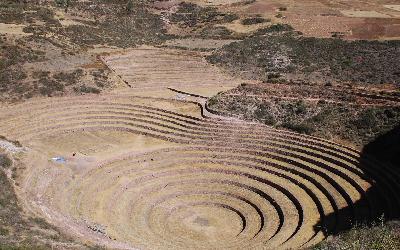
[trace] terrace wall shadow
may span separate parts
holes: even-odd
[[[354,226],[363,224],[370,225],[383,219],[386,221],[400,219],[400,124],[390,131],[380,136],[364,147],[359,160],[360,164],[359,168],[365,174],[365,178],[369,178],[373,180],[372,185],[365,193],[362,198],[350,206],[338,210],[338,212],[329,214],[314,226],[315,231],[322,230],[325,235],[336,235],[343,231],[348,230]]]

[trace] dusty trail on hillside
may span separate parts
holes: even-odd
[[[317,243],[325,237],[323,230],[333,232],[341,227],[350,219],[373,217],[382,213],[394,215],[399,212],[392,209],[400,205],[400,200],[386,198],[396,197],[399,186],[396,175],[388,168],[360,155],[358,151],[330,141],[276,129],[266,126],[213,115],[205,110],[205,98],[170,91],[168,87],[206,97],[239,84],[240,80],[230,78],[193,54],[171,50],[140,48],[121,55],[106,56],[102,59],[131,87],[99,95],[38,99],[15,105],[0,107],[0,130],[8,139],[19,141],[28,149],[21,158],[26,167],[19,179],[20,187],[18,192],[28,209],[44,217],[50,222],[86,242],[93,242],[113,248],[130,249],[208,249],[212,248],[257,249],[267,248],[276,249],[296,248]],[[58,164],[50,159],[62,155],[67,162]],[[375,189],[373,194],[368,192],[372,185]]]

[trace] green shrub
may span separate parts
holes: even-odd
[[[65,87],[64,86],[62,83],[46,78],[42,78],[38,81],[41,85],[40,89],[39,87],[39,92],[43,95],[47,96],[51,96],[55,93],[58,92],[62,93],[63,92]]]
[[[0,236],[7,236],[9,234],[9,230],[6,228],[0,226]],[[0,248],[1,250],[1,245]]]
[[[54,0],[55,4],[59,7],[63,7],[66,8],[69,6],[70,2],[70,0]]]
[[[45,219],[37,217],[34,217],[30,218],[30,221],[41,228],[45,229],[49,229],[53,227],[45,220]]]
[[[32,72],[32,75],[31,73],[32,78],[36,79],[45,78],[49,77],[50,72],[48,71],[42,71],[41,70],[37,71]]]
[[[328,120],[332,112],[330,109],[325,109],[323,110],[314,116],[310,119],[312,121],[310,122],[318,123],[320,123],[318,124],[328,121],[330,120]]]
[[[374,128],[379,122],[376,116],[376,112],[372,109],[368,109],[360,114],[358,119],[355,121],[355,125],[360,129],[365,129]]]
[[[286,123],[282,124],[282,127],[286,128],[293,131],[303,134],[311,135],[315,130],[314,129],[312,126],[306,123],[302,123],[298,124],[294,123]]]
[[[4,168],[9,168],[12,164],[12,160],[5,154],[0,154],[0,166]]]
[[[300,100],[296,102],[295,107],[295,113],[298,114],[302,114],[306,113],[307,109],[306,103],[302,100]]]
[[[222,18],[221,22],[224,23],[229,23],[234,21],[240,18],[239,17],[237,14],[231,13],[221,13],[222,17]]]
[[[269,26],[270,27],[260,29],[256,31],[254,35],[258,36],[270,33],[279,32],[286,32],[295,30],[293,28],[293,27],[287,24],[276,24]]]
[[[267,76],[267,78],[268,80],[280,78],[281,76],[281,74],[279,73],[269,73]]]
[[[201,31],[201,36],[205,38],[230,38],[233,33],[233,32],[225,27],[221,26],[220,27],[208,26]]]
[[[87,85],[82,85],[79,87],[75,87],[73,88],[75,92],[80,93],[92,93],[99,94],[100,92],[100,90],[94,87],[86,86]]]
[[[247,18],[242,20],[241,23],[241,24],[246,25],[250,25],[262,23],[269,22],[270,20],[271,19],[267,19],[260,17],[254,17],[252,18]]]
[[[78,69],[70,73],[64,72],[60,72],[56,74],[52,77],[58,81],[61,81],[65,83],[67,86],[76,84],[79,80],[80,78],[83,74],[83,70],[82,69]]]
[[[125,8],[127,13],[129,14],[133,12],[134,6],[133,2],[132,0],[128,0],[127,5],[126,3],[126,8]]]
[[[257,120],[262,122],[268,125],[273,125],[276,123],[276,119],[275,118],[270,112],[267,105],[266,105],[260,104],[256,110],[255,109],[254,115]]]
[[[223,13],[219,12],[217,8],[213,7],[202,7],[192,3],[181,2],[183,3],[180,3],[176,12],[171,15],[171,22],[178,23],[182,26],[193,27],[200,23],[224,23],[231,22],[239,18],[236,14],[228,13]]]
[[[207,101],[208,106],[213,106],[217,104],[218,103],[218,99],[215,95],[214,97],[209,98],[208,103]]]

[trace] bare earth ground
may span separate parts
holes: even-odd
[[[228,96],[238,94],[234,88],[242,84],[262,86],[265,92],[247,93],[258,99],[276,97],[289,99],[304,96],[303,89],[283,84],[263,84],[257,80],[241,79],[208,62],[204,59],[213,50],[235,41],[243,34],[281,22],[291,24],[307,36],[331,37],[332,32],[343,32],[348,39],[365,38],[397,38],[398,9],[393,1],[352,1],[346,5],[333,1],[261,1],[249,2],[219,1],[192,1],[202,6],[214,6],[240,15],[240,19],[258,14],[271,19],[271,23],[248,27],[240,22],[218,23],[216,27],[226,27],[234,32],[230,39],[222,40],[195,37],[172,40],[156,45],[139,45],[134,48],[118,48],[110,45],[92,46],[83,53],[59,54],[63,49],[45,50],[48,60],[27,62],[22,65],[30,75],[23,82],[30,83],[38,71],[50,71],[39,76],[38,81],[45,75],[60,83],[57,73],[83,69],[84,73],[73,86],[66,85],[66,90],[45,95],[33,94],[25,99],[3,102],[0,106],[0,140],[0,146],[13,160],[13,168],[8,174],[14,185],[20,204],[26,213],[43,219],[77,241],[90,246],[96,245],[112,249],[287,249],[311,247],[332,234],[349,227],[352,222],[367,220],[384,214],[389,218],[399,217],[400,196],[399,172],[348,145],[316,137],[278,129],[259,123],[219,115],[209,107],[208,99],[222,91]],[[361,87],[347,91],[339,86],[331,86],[330,91],[309,90],[306,101],[345,102],[333,93],[339,92],[360,105],[398,105],[397,89],[390,85],[384,92],[380,86]],[[13,40],[25,34],[20,26],[0,23],[0,32]],[[88,20],[58,11],[55,16],[65,28]],[[371,35],[359,27],[368,24],[395,27],[392,31]],[[165,9],[174,10],[179,2],[157,2],[155,13]],[[164,20],[171,33],[188,29]],[[78,248],[82,246],[70,243],[57,248]],[[322,23],[322,29],[312,28],[309,23]]]

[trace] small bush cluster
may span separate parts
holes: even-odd
[[[12,160],[7,156],[8,155],[4,153],[0,153],[0,167],[6,168],[10,168],[12,165]]]
[[[233,32],[225,27],[221,26],[217,27],[212,26],[208,26],[203,29],[202,29],[200,33],[201,37],[206,38],[212,38],[223,39],[227,38],[229,39],[233,33]]]
[[[37,82],[40,84],[39,91],[41,95],[48,96],[52,96],[56,94],[62,94],[65,88],[65,86],[61,83],[57,81],[47,78],[42,78]]]
[[[80,93],[90,93],[99,94],[100,92],[100,90],[94,87],[86,86],[87,85],[82,85],[79,87],[75,87],[73,88],[75,92]]]
[[[199,24],[204,24],[211,23],[215,24],[220,23],[226,23],[231,22],[238,19],[238,15],[229,13],[227,14],[219,12],[217,8],[213,7],[201,7],[195,4],[183,2],[179,6],[177,11],[171,15],[171,22],[177,23],[183,27],[193,27]]]
[[[68,12],[68,8],[70,7],[70,2],[72,1],[68,0],[54,0],[57,6],[61,8],[64,8],[64,11],[67,12]]]
[[[352,249],[356,250],[360,249],[383,250],[396,250],[400,249],[400,226],[398,222],[394,222],[390,223],[383,223],[376,225],[370,226],[362,225],[358,225],[346,232],[341,233],[337,236],[332,237],[324,241],[312,248],[314,250],[331,250]]]
[[[361,112],[361,113],[358,118],[354,122],[357,128],[362,129],[366,129],[377,126],[379,122],[377,116],[376,112],[372,109],[368,109],[364,112]]]
[[[313,127],[310,124],[306,123],[294,124],[296,123],[286,123],[282,124],[282,127],[299,133],[304,134],[310,135],[315,131]]]
[[[0,226],[0,236],[7,236],[9,234],[9,230],[7,228],[3,227]],[[0,248],[1,250],[1,245]]]
[[[83,75],[83,71],[82,69],[78,69],[74,71],[69,73],[67,72],[60,72],[54,75],[53,76],[54,79],[60,82],[64,82],[66,86],[73,85],[75,85]]]
[[[267,125],[275,125],[276,121],[275,117],[273,115],[269,109],[270,108],[266,105],[262,105],[262,104],[258,106],[258,107],[254,112],[255,119],[256,119]]]
[[[134,8],[134,4],[132,0],[128,0],[127,4],[126,5],[126,12],[129,14],[133,13]]]
[[[38,62],[43,60],[45,53],[41,51],[17,44],[12,44],[8,42],[3,42],[0,46],[0,99],[5,96],[16,96],[20,97],[25,95],[30,91],[30,87],[24,81],[27,77],[26,73],[22,66],[26,63]]]
[[[242,20],[241,23],[241,24],[246,25],[252,25],[262,23],[268,22],[272,21],[270,19],[266,19],[261,17],[253,17],[251,18],[247,18]]]

